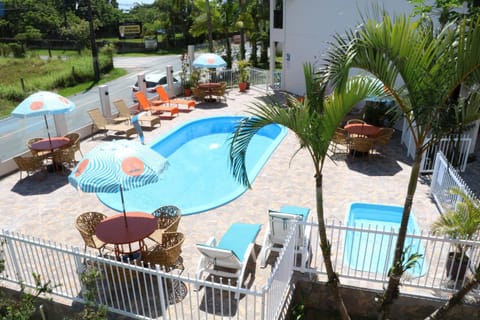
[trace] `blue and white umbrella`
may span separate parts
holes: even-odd
[[[203,53],[205,54],[200,54],[192,63],[193,67],[198,68],[210,68],[225,67],[227,64],[225,60],[220,56],[216,54],[212,53]]]
[[[73,102],[66,98],[53,92],[45,91],[39,91],[29,96],[25,99],[12,111],[11,115],[18,118],[42,116],[44,117],[46,127],[49,140],[50,140],[50,135],[48,126],[47,115],[63,114],[72,110],[76,107]]]
[[[149,184],[157,182],[168,164],[166,159],[148,147],[133,141],[123,140],[118,140],[111,142],[105,142],[95,147],[81,160],[68,177],[69,182],[76,188],[85,192],[112,193],[120,192],[124,216],[126,226],[127,223],[123,192]]]

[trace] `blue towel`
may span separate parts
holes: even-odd
[[[143,114],[143,112],[132,117],[131,122],[137,132],[138,135],[142,144],[144,145],[144,136],[143,131],[139,122],[139,116]]]
[[[243,262],[243,259],[245,252],[250,244],[255,242],[257,236],[261,228],[261,224],[255,224],[233,223],[224,235],[216,247],[222,249],[230,250],[234,253],[239,260]]]
[[[307,221],[310,211],[310,210],[311,209],[302,207],[294,206],[282,206],[280,210],[281,213],[285,213],[298,215],[302,216],[302,221]]]

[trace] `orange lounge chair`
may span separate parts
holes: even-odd
[[[162,112],[169,112],[172,117],[176,114],[179,114],[179,110],[177,106],[170,106],[162,104],[157,104],[157,105],[148,100],[144,93],[142,92],[136,92],[135,94],[138,102],[140,111],[149,111],[153,113]]]
[[[183,99],[170,99],[168,95],[168,94],[162,86],[157,86],[156,89],[158,96],[158,100],[156,100],[157,103],[160,102],[163,104],[167,104],[169,105],[174,104],[178,107],[181,105],[185,105],[187,108],[187,110],[195,107],[195,101],[191,100]]]

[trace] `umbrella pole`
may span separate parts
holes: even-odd
[[[122,185],[120,185],[120,189],[121,199],[123,211],[125,226],[127,229],[128,227],[127,218],[126,213],[124,201],[124,198]]]
[[[49,140],[50,148],[54,149],[52,147],[51,137],[49,132],[49,128],[48,124],[47,117],[48,116],[44,115],[44,119],[47,131],[48,138]]]

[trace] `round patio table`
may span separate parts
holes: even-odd
[[[99,223],[96,228],[95,231],[96,236],[103,242],[113,244],[116,257],[118,258],[122,255],[127,255],[131,257],[136,253],[144,251],[145,247],[144,239],[150,235],[156,230],[157,222],[153,215],[143,212],[127,212],[126,214],[127,226],[125,223],[124,214],[122,213],[111,216]]]
[[[205,92],[205,94],[209,96],[208,101],[212,102],[216,101],[213,97],[212,99],[212,94],[216,88],[219,88],[223,85],[220,83],[201,83],[199,84],[198,85],[198,89],[199,88]]]
[[[375,137],[379,132],[381,128],[373,125],[365,124],[360,124],[356,123],[354,124],[350,124],[345,126],[344,129],[350,134],[354,134],[369,137]]]
[[[48,138],[43,139],[32,143],[31,148],[36,151],[52,151],[56,149],[58,149],[70,143],[70,139],[66,137],[51,137],[50,139]]]

